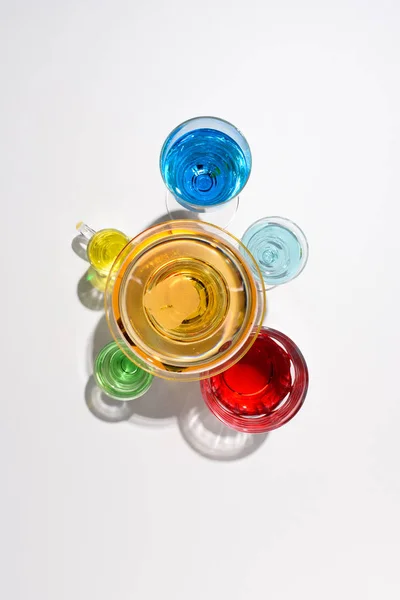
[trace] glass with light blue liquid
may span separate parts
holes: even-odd
[[[251,152],[246,139],[238,129],[226,121],[215,117],[197,117],[184,122],[171,132],[165,141],[160,154],[160,170],[167,189],[167,210],[172,218],[187,218],[204,220],[223,227],[229,224],[236,212],[239,200],[239,194],[247,183],[251,170]]]
[[[271,289],[279,285],[285,284],[297,277],[305,268],[308,258],[308,243],[305,235],[298,225],[288,219],[281,217],[266,217],[255,222],[247,229],[242,238],[242,243],[254,257],[261,272],[266,289]],[[258,274],[254,272],[255,277],[259,278]]]

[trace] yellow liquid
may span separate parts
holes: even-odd
[[[114,229],[104,229],[95,233],[88,243],[87,252],[89,261],[93,268],[101,275],[106,276],[108,275],[115,260],[121,251],[129,241],[129,239],[126,235],[119,231]]]
[[[145,361],[150,362],[165,370],[189,370],[203,365],[207,370],[214,359],[219,361],[244,336],[248,336],[254,314],[254,300],[255,292],[253,279],[239,252],[228,244],[215,243],[212,237],[204,233],[199,236],[159,237],[123,265],[117,279],[113,294],[114,314],[126,341]]]

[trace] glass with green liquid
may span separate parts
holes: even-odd
[[[94,370],[94,375],[97,385],[110,397],[117,400],[126,401],[132,400],[138,398],[146,393],[152,384],[153,376],[136,365],[121,351],[115,342],[109,342],[99,353],[95,361]]]

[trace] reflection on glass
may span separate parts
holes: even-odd
[[[202,213],[207,212],[208,221],[225,227],[236,212],[239,194],[247,182],[251,169],[251,153],[247,141],[238,129],[226,121],[213,117],[197,117],[184,122],[173,130],[166,139],[161,151],[160,160],[160,168],[163,179],[170,194],[167,195],[167,208],[170,215],[180,208],[188,211],[187,219],[196,214],[200,217]]]
[[[129,358],[141,367],[155,375],[169,379],[195,380],[220,371],[236,361],[246,352],[253,340],[251,334],[260,329],[265,308],[265,297],[263,286],[257,285],[252,273],[251,266],[257,273],[257,266],[251,256],[236,238],[212,225],[182,220],[156,225],[137,236],[124,249],[111,271],[106,290],[106,312],[110,328],[116,341]]]
[[[305,360],[297,346],[284,333],[268,328],[262,328],[250,350],[234,365],[222,373],[201,382],[201,386],[203,397],[210,410],[225,424],[237,430],[252,433],[261,433],[278,428],[294,417],[304,402],[308,387],[308,370]]]
[[[290,281],[299,275],[304,268],[308,258],[308,245],[306,237],[300,228],[290,220],[280,217],[267,217],[257,221],[250,226],[242,237],[242,242],[255,259],[262,275],[263,280],[267,289]],[[254,271],[255,276],[259,275]]]
[[[152,384],[153,376],[147,372],[142,370],[125,355],[119,348],[115,342],[109,342],[99,353],[95,361],[94,370],[94,376],[97,384],[108,396],[117,400],[133,400],[145,394]]]

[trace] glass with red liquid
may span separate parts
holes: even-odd
[[[241,360],[222,373],[201,382],[202,395],[210,411],[224,423],[236,430],[251,433],[261,433],[278,428],[294,417],[304,402],[308,387],[308,370],[304,357],[293,341],[284,334],[271,328],[262,328],[251,348]]]

